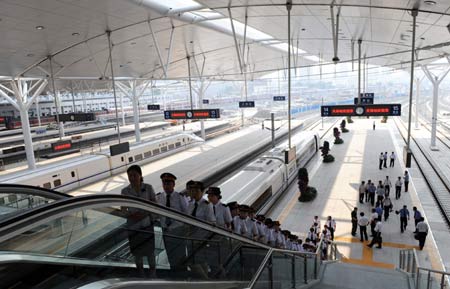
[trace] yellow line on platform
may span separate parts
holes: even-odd
[[[378,262],[362,260],[346,258],[347,257],[344,257],[341,259],[343,263],[348,263],[358,265],[374,267],[381,268],[390,269],[394,269],[395,267],[395,265],[391,264]]]
[[[281,223],[283,223],[285,219],[286,219],[293,207],[297,204],[297,200],[299,193],[296,193],[291,199],[288,204],[288,205],[281,213],[278,218],[278,221]]]

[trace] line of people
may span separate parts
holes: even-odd
[[[365,202],[370,202],[371,206],[375,206],[375,202],[377,202],[381,199],[389,197],[391,188],[392,188],[392,183],[390,178],[387,175],[384,180],[379,180],[377,186],[370,179],[366,182],[362,180],[359,189],[359,201],[362,205]],[[395,190],[395,199],[397,200],[401,198],[402,187],[404,184],[404,193],[408,192],[409,182],[410,177],[408,171],[405,171],[403,178],[403,182],[401,176],[398,177],[394,184]]]
[[[381,152],[379,158],[379,170],[381,170],[384,168],[382,167],[387,168],[387,161],[389,157],[390,161],[389,167],[394,167],[396,158],[397,158],[395,153],[393,151],[388,157],[388,152]]]

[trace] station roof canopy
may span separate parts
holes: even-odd
[[[0,75],[7,77],[43,77],[50,72],[49,55],[56,76],[61,79],[106,79],[110,76],[108,30],[111,38],[114,77],[150,79],[179,79],[188,77],[188,55],[191,66],[191,74],[195,77],[200,75],[212,79],[242,79],[242,73],[246,71],[257,77],[272,71],[287,68],[288,36],[288,14],[286,0],[69,0],[0,0]],[[334,55],[332,21],[336,23],[339,17],[337,54],[341,62],[350,61],[358,55],[358,39],[362,40],[362,53],[371,64],[396,67],[409,66],[413,21],[411,9],[418,9],[416,43],[419,48],[418,58],[426,62],[450,52],[450,35],[447,26],[450,22],[450,2],[442,0],[344,0],[340,1],[306,0],[293,0],[291,13],[292,65],[300,67],[322,63],[330,63]],[[332,4],[334,13],[332,18],[330,8]]]

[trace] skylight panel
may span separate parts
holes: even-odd
[[[142,0],[142,4],[146,6],[148,6],[165,10],[168,12],[176,12],[194,10],[202,8],[202,5],[197,2],[193,0],[162,0],[164,1],[158,0]]]
[[[216,12],[208,8],[207,8],[196,11],[191,11],[192,14],[199,16],[205,19],[214,19],[223,18],[224,16],[223,14]]]
[[[305,59],[315,62],[319,62],[320,60],[320,58],[314,55],[307,55],[309,56],[304,56]]]
[[[288,44],[286,43],[278,43],[280,44],[275,44],[269,45],[272,47],[282,51],[288,53]],[[297,52],[297,48],[291,46],[291,52],[292,54],[296,54]],[[301,49],[298,49],[298,52],[300,54],[304,54],[307,52]]]
[[[257,41],[274,39],[273,38],[273,37],[267,34],[252,27],[247,25],[246,37],[249,39]],[[221,19],[211,20],[207,23],[215,27],[226,31],[227,32],[232,33],[232,30],[230,18],[225,18]],[[233,22],[236,34],[242,37],[244,37],[245,24],[235,20],[233,20]]]

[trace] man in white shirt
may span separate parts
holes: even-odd
[[[196,182],[196,186],[192,187],[192,198],[188,206],[188,211],[189,215],[207,222],[211,223],[215,223],[216,219],[213,210],[213,206],[207,201],[203,197],[204,194],[203,189],[203,184],[200,182]]]
[[[358,223],[360,230],[360,241],[363,242],[364,240],[368,241],[367,228],[368,224],[370,223],[369,219],[365,216],[364,212],[361,212],[360,215],[360,219],[359,217]]]
[[[264,223],[266,226],[266,234],[265,238],[268,246],[276,247],[276,239],[275,237],[273,225],[274,225],[272,219],[268,218],[266,218]]]
[[[384,159],[384,155],[383,152],[381,152],[379,158],[379,170],[382,170],[383,163]]]
[[[424,222],[424,218],[422,217],[416,227],[417,234],[417,238],[419,242],[419,244],[420,250],[424,250],[423,249],[428,232],[428,225]]]
[[[232,217],[231,214],[230,209],[220,201],[222,197],[220,188],[216,187],[209,187],[208,191],[206,192],[208,195],[208,199],[213,208],[213,212],[215,216],[216,220],[216,225],[224,228],[230,230],[231,228]]]
[[[257,215],[256,218],[256,223],[258,231],[259,238],[258,241],[263,242],[261,243],[267,244],[267,231],[268,229],[264,222],[265,220],[265,216],[263,215]]]
[[[327,226],[331,234],[331,240],[334,241],[334,234],[336,230],[336,223],[334,219],[333,220],[332,216],[328,216],[326,223]]]
[[[245,223],[246,215],[245,213],[241,211],[243,207],[239,206],[238,209],[238,215],[233,217],[232,228],[233,226],[233,232],[240,235],[247,236],[248,232],[248,229]]]
[[[377,213],[375,208],[372,209],[371,219],[370,217],[371,234],[372,237],[375,236],[375,232],[374,229],[376,225],[376,220],[378,220],[378,213]]]
[[[399,176],[395,184],[396,193],[395,198],[398,200],[399,199],[401,195],[402,181],[400,176]]]
[[[388,175],[387,177],[386,175],[386,177],[383,184],[384,186],[385,192],[385,196],[389,196],[390,190],[390,189],[392,186],[391,182]]]
[[[394,167],[394,163],[395,163],[396,156],[394,152],[392,152],[390,156],[390,167]]]
[[[379,245],[376,248],[382,249],[382,222],[377,220],[375,220],[376,224],[374,229],[375,233],[370,244],[366,246],[372,248],[375,243]]]
[[[275,221],[273,222],[274,226],[274,234],[276,245],[275,245],[277,248],[284,249],[286,244],[285,245],[285,240],[283,235],[281,231],[281,225],[279,221]]]
[[[243,220],[247,229],[245,236],[253,240],[257,240],[258,238],[258,232],[256,224],[256,222],[248,216],[251,209],[249,206],[245,205],[241,205],[239,209],[241,217]]]

